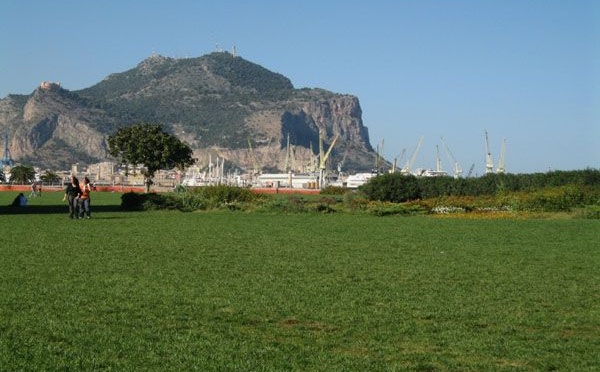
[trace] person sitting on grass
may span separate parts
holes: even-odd
[[[11,204],[12,207],[26,207],[27,205],[28,200],[26,196],[22,193],[19,193],[15,198]]]

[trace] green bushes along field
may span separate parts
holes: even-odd
[[[597,210],[600,206],[600,172],[595,170],[577,171],[526,175],[492,174],[477,178],[457,179],[446,177],[420,178],[398,174],[386,174],[375,177],[355,191],[337,187],[329,187],[322,190],[320,195],[263,195],[254,193],[251,189],[221,185],[193,188],[179,187],[175,193],[153,194],[141,194],[129,193],[123,195],[122,206],[128,210],[176,209],[183,211],[206,210],[232,210],[294,213],[303,212],[333,213],[337,212],[358,213],[367,213],[379,216],[398,214],[411,215],[427,213],[438,214],[477,213],[493,213],[498,212],[525,215],[529,212],[542,213],[568,213],[574,217],[589,218],[598,218]]]

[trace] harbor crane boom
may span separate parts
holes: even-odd
[[[400,154],[396,157],[394,159],[393,166],[391,172],[391,173],[395,173],[396,171],[397,163],[402,161],[403,158],[406,151],[405,147]]]
[[[463,171],[460,165],[446,144],[443,138],[441,136],[441,140],[446,152],[447,156],[452,160],[453,164],[453,170],[454,178],[458,178],[462,175]]]
[[[500,155],[497,168],[496,169],[496,173],[505,173],[505,163],[506,143],[506,139],[503,139]]]
[[[470,178],[473,172],[475,165],[474,163],[473,163],[470,168],[467,175],[467,178]]]
[[[289,131],[287,135],[286,154],[284,168],[286,172],[291,172],[292,168],[292,160],[290,144],[290,136]]]
[[[320,149],[319,166],[320,171],[319,178],[320,188],[326,187],[325,185],[326,162],[331,153],[332,150],[336,142],[339,137],[339,134],[336,134],[329,148],[325,154],[323,154],[323,150],[322,137],[320,134],[319,139],[319,151]]]
[[[443,168],[441,158],[439,152],[439,146],[436,145],[436,172],[442,172],[443,170]]]
[[[411,172],[412,166],[413,166],[424,137],[422,136],[421,136],[415,149],[409,161],[408,160],[405,166],[401,171],[401,173],[406,174],[410,174]]]

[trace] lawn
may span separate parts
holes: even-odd
[[[118,207],[120,194],[94,193],[92,220],[69,220],[59,193],[46,193],[40,198],[32,198],[26,212],[15,212],[3,207],[0,212],[0,371],[64,370],[241,371],[421,371],[542,370],[587,371],[597,369],[600,341],[600,220],[483,220],[439,219],[423,216],[412,217],[306,213],[286,214],[235,212],[121,212]],[[8,205],[17,193],[0,193],[0,205]]]

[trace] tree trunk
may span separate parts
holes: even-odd
[[[153,183],[151,178],[147,177],[145,177],[144,181],[145,185],[146,193],[149,193],[150,191],[150,187]]]

